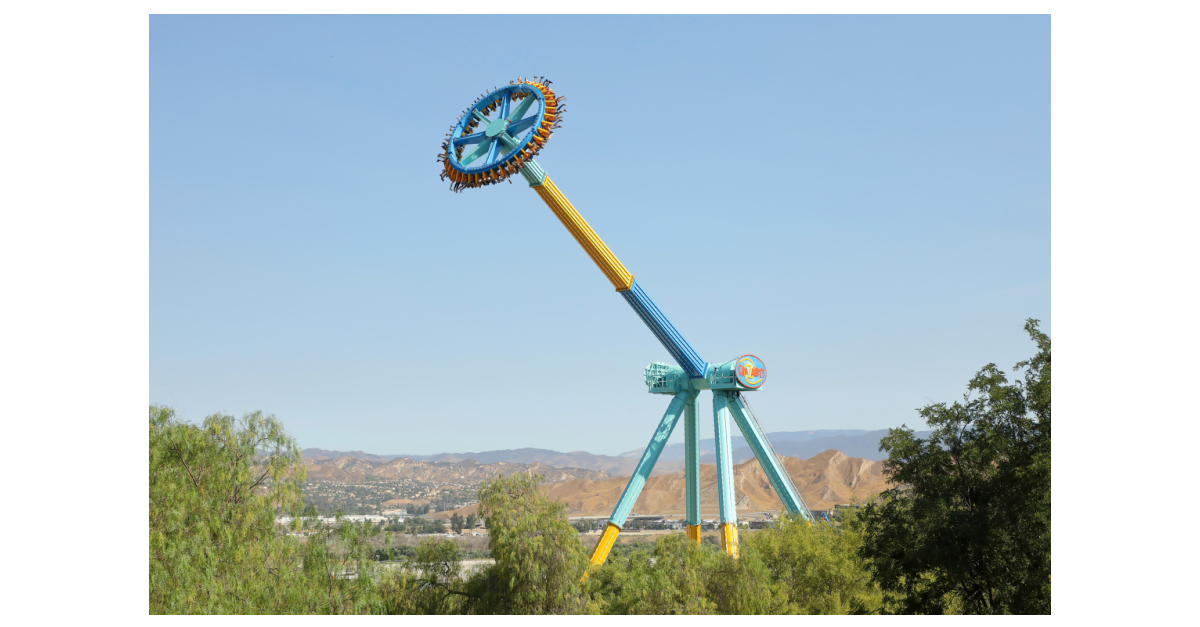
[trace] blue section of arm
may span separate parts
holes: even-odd
[[[619,292],[636,312],[677,362],[687,373],[689,377],[701,377],[705,375],[707,364],[687,342],[644,292],[635,279],[630,290]]]

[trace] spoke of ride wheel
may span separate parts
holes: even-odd
[[[486,133],[483,131],[463,136],[454,140],[454,145],[456,146],[475,144],[486,138]]]
[[[526,113],[536,98],[533,94],[528,94],[517,107],[506,119],[511,123],[515,120],[520,120]]]
[[[501,142],[498,140],[493,139],[485,160],[485,165],[489,165],[495,162],[497,157]]]
[[[507,155],[519,144],[516,140],[506,132],[501,132],[496,138],[503,147],[502,152],[503,155]]]
[[[509,114],[511,99],[511,92],[503,92],[501,99],[501,107],[498,115],[500,119],[507,119],[507,115]]]
[[[506,129],[509,134],[514,137],[532,127],[538,120],[538,116],[535,115],[514,124],[512,124]]]
[[[486,125],[491,123],[491,120],[484,115],[479,109],[473,109],[472,114],[478,119],[486,126]]]
[[[488,138],[483,141],[472,151],[461,159],[460,163],[465,166],[476,160],[478,158],[488,153],[491,147],[496,142],[492,139]]]

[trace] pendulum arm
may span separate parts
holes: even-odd
[[[738,393],[733,393],[728,404],[734,419],[778,496],[790,513],[800,515],[811,524],[813,520],[812,514],[804,502],[786,470],[783,466],[753,413],[743,397]]]
[[[728,421],[730,404],[729,393],[723,390],[714,390],[714,428],[717,468],[720,517],[720,528],[723,550],[736,559],[738,555],[736,503],[733,479],[731,442]]]
[[[603,534],[596,546],[591,557],[591,563],[598,566],[604,563],[620,531],[624,525],[660,454],[689,401],[694,404],[695,392],[690,390],[676,394],[671,402],[658,427],[646,448],[610,518]]]
[[[536,162],[530,159],[522,167],[520,171],[532,187],[551,209],[594,262],[688,375],[692,378],[704,377],[708,365],[696,352],[652,301],[630,273],[565,197]]]
[[[685,487],[687,538],[697,544],[701,542],[700,528],[701,522],[701,515],[700,502],[701,497],[700,482],[700,469],[699,424],[694,395],[688,402],[685,408]]]

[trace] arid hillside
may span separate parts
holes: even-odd
[[[880,463],[862,458],[851,458],[836,450],[827,450],[810,459],[782,457],[783,463],[805,502],[813,510],[831,509],[837,504],[850,503],[854,498],[862,501],[889,488]],[[553,498],[567,504],[569,516],[609,516],[630,477],[611,477],[603,479],[575,478],[546,485],[543,489]],[[682,515],[686,513],[684,470],[650,477],[633,508],[633,513],[647,515]],[[748,512],[777,511],[782,509],[782,505],[757,461],[751,460],[734,466],[735,496],[738,510]],[[703,516],[715,518],[718,514],[716,465],[701,464],[701,507]],[[457,510],[463,514],[477,511],[477,504]],[[440,512],[437,517],[449,517],[452,512]]]
[[[851,502],[852,497],[863,500],[888,488],[880,463],[860,458],[851,458],[836,450],[828,450],[806,460],[783,456],[782,461],[805,502],[812,509],[831,509],[835,504]],[[628,477],[597,480],[578,478],[547,486],[550,496],[567,504],[573,515],[606,515],[610,513],[628,481]],[[734,466],[735,496],[738,510],[753,511],[776,511],[783,507],[757,460],[751,460]],[[683,470],[669,474],[650,477],[632,510],[639,514],[685,514],[684,490],[685,478]],[[716,465],[702,464],[701,469],[701,503],[703,515],[718,514]]]

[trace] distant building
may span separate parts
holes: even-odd
[[[834,516],[839,514],[844,511],[848,510],[852,508],[857,510],[863,506],[863,503],[857,503],[852,505],[850,504],[837,504],[834,506],[834,510],[830,516],[830,519],[833,520]]]
[[[397,517],[392,516],[372,515],[346,515],[342,517],[342,522],[356,522],[354,523],[368,522],[377,524],[381,522],[389,522]],[[317,516],[314,521],[324,524],[337,524],[337,518],[332,516]],[[282,525],[290,525],[294,519],[292,516],[278,516],[275,523]],[[314,517],[302,517],[302,519],[314,520]],[[400,518],[401,522],[404,519]]]
[[[373,523],[388,522],[391,517],[380,515],[347,515],[343,517],[343,521],[352,522],[368,522]]]

